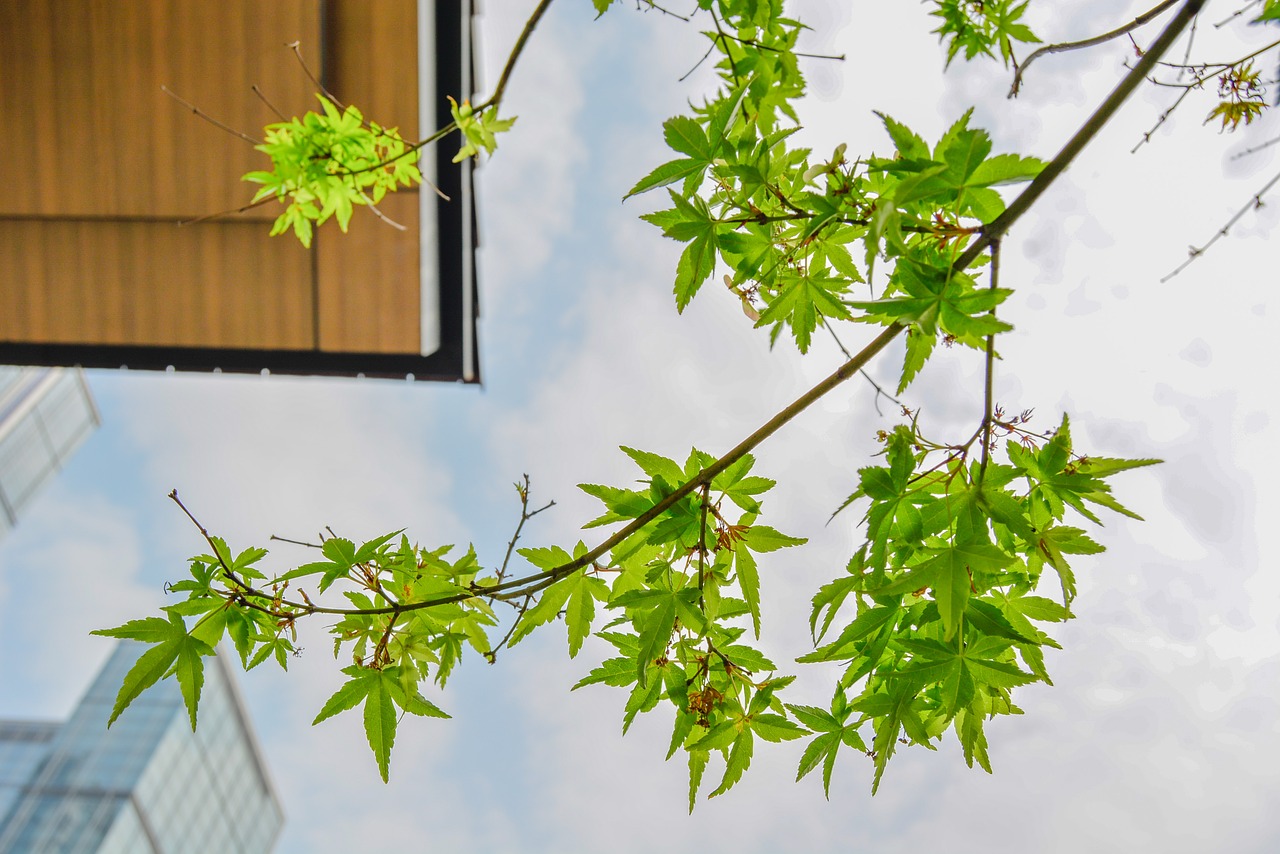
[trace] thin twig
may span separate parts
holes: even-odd
[[[233,128],[214,118],[190,102],[175,93],[166,86],[161,85],[161,91],[180,103],[194,114],[218,128],[251,144],[256,145],[262,144],[259,140]]]
[[[1196,69],[1202,69],[1206,74],[1206,78],[1213,75],[1207,73],[1208,69],[1213,68],[1224,70],[1248,61],[1280,45],[1280,38],[1257,49],[1243,57],[1227,62],[1211,62],[1197,63],[1189,67]],[[1188,67],[1182,64],[1167,62],[1157,62],[1158,66],[1174,69],[1179,69]]]
[[[1192,91],[1193,85],[1189,84],[1183,87],[1183,91],[1173,103],[1159,115],[1156,122],[1144,133],[1138,143],[1130,150],[1131,154],[1135,154],[1142,145],[1149,143],[1153,135],[1166,121]],[[1158,81],[1153,78],[1150,82],[1160,85]]]
[[[273,541],[277,541],[318,549],[322,548],[321,544],[314,543],[287,538],[276,535],[271,535],[269,539]]]
[[[1226,18],[1214,24],[1215,29],[1219,29],[1236,18],[1242,15],[1250,9],[1261,4],[1264,0],[1251,0],[1247,4],[1239,8]]]
[[[274,597],[264,591],[258,590],[239,578],[224,559],[212,537],[207,530],[196,518],[180,499],[177,490],[173,489],[168,496],[177,504],[196,527],[209,546],[227,578],[239,589],[235,591],[227,591],[228,595],[251,609],[279,618],[288,618],[295,615],[284,614],[260,605],[247,597],[255,597],[273,602]],[[293,606],[309,613],[317,609],[304,606]]]
[[[1228,160],[1234,160],[1239,159],[1274,145],[1280,143],[1280,137],[1276,137],[1264,143],[1246,149],[1231,156]]]
[[[1089,48],[1126,34],[1142,26],[1178,2],[1178,0],[1165,0],[1155,7],[1144,13],[1125,25],[1098,36],[1074,42],[1047,45],[1034,51],[1026,57],[1020,66],[1016,68],[1014,78],[1007,97],[1014,98],[1018,95],[1026,69],[1039,57],[1043,55],[1081,49]]]
[[[984,412],[982,423],[982,439],[981,458],[977,483],[982,483],[988,463],[991,443],[991,433],[993,413],[993,381],[995,356],[994,341],[995,337],[994,333],[987,336],[985,357]],[[995,241],[991,247],[990,290],[995,291],[998,287],[1000,241]],[[993,306],[989,314],[993,319],[996,313]]]
[[[883,416],[878,400],[882,396],[901,406],[901,401],[885,391],[863,368],[858,371],[863,377],[876,391],[876,395],[873,401],[877,414]],[[823,325],[827,330],[844,356],[846,360],[851,359],[852,355],[845,346],[827,319],[823,316],[822,321]]]
[[[715,40],[712,40],[710,45],[704,54],[688,71],[679,78],[677,82],[683,82],[689,77],[704,63],[714,50],[716,45]]]
[[[700,519],[700,526],[698,548],[698,574],[699,610],[705,613],[704,585],[705,581],[707,552],[706,535],[707,516],[710,503],[709,493],[710,485],[709,481],[703,484],[701,491],[702,497]]]
[[[551,4],[552,0],[541,0],[527,21],[508,58],[493,94],[488,99],[473,107],[473,114],[478,114],[489,109],[497,110],[504,96],[507,84],[517,62],[535,28]],[[417,152],[426,146],[447,136],[458,129],[457,121],[452,121],[415,143],[396,156],[343,174],[354,175],[383,168]]]
[[[316,88],[321,93],[340,110],[346,110],[345,105],[324,86],[318,78],[311,70],[302,55],[300,48],[300,41],[295,41],[285,45],[291,49],[304,72],[308,78]]]
[[[271,195],[237,208],[200,216],[189,220],[184,220],[177,223],[179,227],[192,225],[223,217],[244,213],[248,211],[267,204],[272,201],[278,200],[276,196]]]
[[[497,653],[507,645],[514,632],[519,625],[533,598],[531,594],[525,596],[523,604],[519,607],[519,611],[508,630],[500,642],[483,655],[490,665],[495,664]]]
[[[257,84],[253,84],[250,88],[253,93],[261,100],[264,105],[279,118],[281,122],[287,122],[288,120],[284,115],[271,101],[267,99],[265,95]]]
[[[644,7],[644,11],[655,10],[664,14],[678,19],[687,23],[691,21],[691,18],[676,13],[665,8],[652,0],[637,0],[637,9]]]
[[[1191,24],[1184,53],[1183,62],[1184,65],[1189,64],[1197,32],[1199,19],[1199,14],[1193,20]]]
[[[985,226],[979,236],[958,259],[956,269],[965,270],[994,241],[1003,236],[1008,230],[1061,174],[1115,113],[1132,92],[1140,85],[1160,57],[1171,47],[1194,16],[1201,10],[1207,0],[1188,0],[1147,50],[1139,61],[1127,74],[1059,152],[996,220]]]
[[[1160,279],[1160,283],[1165,283],[1177,275],[1202,255],[1219,240],[1227,235],[1232,227],[1248,212],[1260,208],[1263,204],[1262,197],[1280,182],[1280,173],[1276,173],[1257,193],[1252,196],[1249,202],[1240,209],[1204,244],[1198,247],[1190,247],[1187,259],[1174,270]]]
[[[783,49],[763,44],[753,39],[746,39],[729,34],[721,33],[724,37],[745,45],[750,45],[762,50],[778,53],[783,52]],[[832,60],[839,61],[845,61],[847,58],[845,54],[836,55],[818,54],[790,51],[794,56],[807,58]]]
[[[360,196],[365,202],[367,207],[382,221],[386,224],[402,232],[407,231],[407,227],[402,224],[391,219],[382,212],[372,200],[362,190]]]
[[[505,94],[506,87],[517,63],[529,39],[545,13],[551,4],[552,0],[541,0],[526,22],[513,48],[501,73],[497,84],[491,96],[475,108],[475,112],[480,112],[491,107],[495,108],[499,106]]]
[[[530,476],[526,472],[522,477],[523,483],[518,482],[514,484],[521,502],[520,518],[512,537],[508,544],[502,563],[496,574],[497,582],[501,583],[504,578],[516,545],[526,522],[535,516],[555,505],[555,500],[550,501],[545,505],[533,511],[529,511],[530,481]]]

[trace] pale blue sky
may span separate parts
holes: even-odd
[[[548,628],[491,666],[469,660],[439,702],[455,719],[403,722],[387,787],[380,783],[356,716],[308,726],[339,677],[318,632],[288,676],[263,668],[241,679],[288,816],[281,852],[344,852],[396,844],[427,851],[902,851],[948,838],[953,851],[1275,851],[1280,667],[1278,552],[1262,535],[1278,507],[1266,490],[1276,438],[1274,251],[1278,204],[1245,218],[1234,236],[1167,285],[1157,282],[1277,169],[1275,150],[1230,163],[1227,154],[1277,133],[1276,119],[1234,141],[1199,125],[1206,107],[1188,106],[1137,156],[1127,152],[1168,101],[1165,93],[1142,92],[1008,240],[1002,283],[1015,288],[996,397],[1011,409],[1036,408],[1047,428],[1069,409],[1079,445],[1090,453],[1168,459],[1116,485],[1146,525],[1115,518],[1097,536],[1111,551],[1079,565],[1078,619],[1056,634],[1065,649],[1048,657],[1056,685],[1022,690],[1023,716],[990,726],[993,777],[966,769],[956,745],[901,751],[873,801],[869,762],[851,754],[837,767],[829,804],[816,777],[792,784],[801,744],[768,745],[737,789],[685,816],[685,768],[662,761],[671,721],[659,710],[619,738],[623,693],[602,687],[566,692],[606,651],[593,645],[570,663],[560,627]],[[109,651],[87,631],[148,613],[202,542],[164,495],[175,486],[205,524],[237,545],[264,544],[271,534],[305,538],[326,525],[356,538],[404,527],[427,544],[475,542],[483,562],[498,561],[516,515],[512,481],[528,471],[537,497],[559,503],[527,530],[527,544],[572,544],[595,509],[576,482],[624,483],[635,475],[619,443],[682,457],[690,446],[723,451],[839,362],[825,340],[805,359],[750,328],[734,297],[713,284],[679,317],[669,295],[678,247],[634,217],[657,201],[617,201],[663,155],[659,123],[705,89],[707,74],[676,82],[705,49],[684,24],[623,5],[595,23],[586,2],[563,0],[539,29],[510,89],[509,108],[521,121],[480,176],[483,389],[390,382],[92,372],[90,380],[105,422],[0,547],[0,643],[13,652],[0,659],[0,716],[62,716]],[[845,65],[812,66],[805,134],[818,151],[847,140],[851,153],[889,148],[871,109],[885,110],[933,139],[974,101],[998,148],[1048,157],[1116,79],[1126,47],[1039,61],[1020,102],[1002,99],[1008,78],[997,66],[959,67],[944,81],[941,55],[918,3],[859,3],[856,25],[837,3],[806,0],[797,11],[837,29],[814,37],[810,49],[849,54]],[[782,663],[806,651],[808,596],[841,569],[858,537],[853,513],[823,525],[849,490],[880,426],[868,386],[850,383],[761,448],[759,471],[782,481],[765,505],[778,528],[812,540],[763,562],[766,651]],[[932,430],[966,432],[980,413],[977,362],[945,351],[908,393]],[[490,81],[530,2],[489,0],[482,38]],[[1073,3],[1070,25],[1045,20],[1044,32],[1073,38],[1129,20],[1139,4]],[[824,705],[829,674],[804,671],[794,699]],[[852,328],[841,332],[854,344],[871,333]],[[272,559],[306,559],[285,546]]]

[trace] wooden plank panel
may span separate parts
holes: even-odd
[[[316,237],[318,271],[319,345],[320,350],[387,353],[418,353],[420,346],[419,220],[417,192],[401,192],[385,197],[379,208],[389,218],[407,227],[403,233],[380,221],[368,210],[357,210],[346,235],[327,225]]]
[[[0,341],[14,343],[48,343],[294,349],[314,347],[310,253],[294,242],[266,239],[261,222],[246,222],[179,228],[169,223],[0,220],[0,282],[4,282],[5,310],[0,311]]]
[[[325,4],[325,48],[323,69],[326,88],[344,103],[357,105],[367,118],[388,127],[397,127],[405,139],[415,139],[418,133],[417,0],[329,0]]]
[[[419,193],[401,191],[385,198],[379,207],[387,216],[408,228],[403,233],[390,227],[365,210],[357,210],[346,236],[329,225],[317,235],[319,345],[321,350],[390,353],[418,353],[420,348]],[[407,140],[417,138],[418,86],[416,0],[330,0],[326,3],[324,75],[325,86],[342,102],[358,105],[367,118],[398,129]]]
[[[267,162],[251,145],[201,120],[160,91],[163,84],[230,126],[257,137],[274,115],[249,89],[256,82],[288,116],[314,107],[313,88],[285,43],[297,40],[317,65],[320,54],[319,0],[223,0],[5,0],[0,3],[0,141],[6,156],[0,159],[0,216],[122,216],[187,218],[239,207],[253,194],[251,188],[239,182],[240,175]],[[255,212],[258,218],[272,218],[277,212],[268,207]]]

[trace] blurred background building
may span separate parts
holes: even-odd
[[[193,734],[176,680],[165,680],[140,695],[108,730],[107,722],[122,680],[147,645],[124,641],[116,649],[66,722],[0,720],[0,853],[11,854],[264,854],[272,849],[283,824],[283,814],[230,670],[221,656],[206,660],[198,729]]]
[[[62,468],[71,454],[101,422],[81,369],[0,366],[0,539],[15,525],[23,509],[47,481]]]

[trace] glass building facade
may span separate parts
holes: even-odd
[[[67,722],[0,721],[0,853],[11,854],[254,854],[271,851],[283,823],[283,815],[230,672],[221,656],[206,660],[198,729],[193,734],[177,682],[169,678],[141,694],[108,730],[106,725],[121,681],[146,646],[128,641],[120,643]]]
[[[0,366],[0,538],[14,526],[21,511],[42,485],[61,469],[67,459],[100,422],[82,370],[76,369]]]

